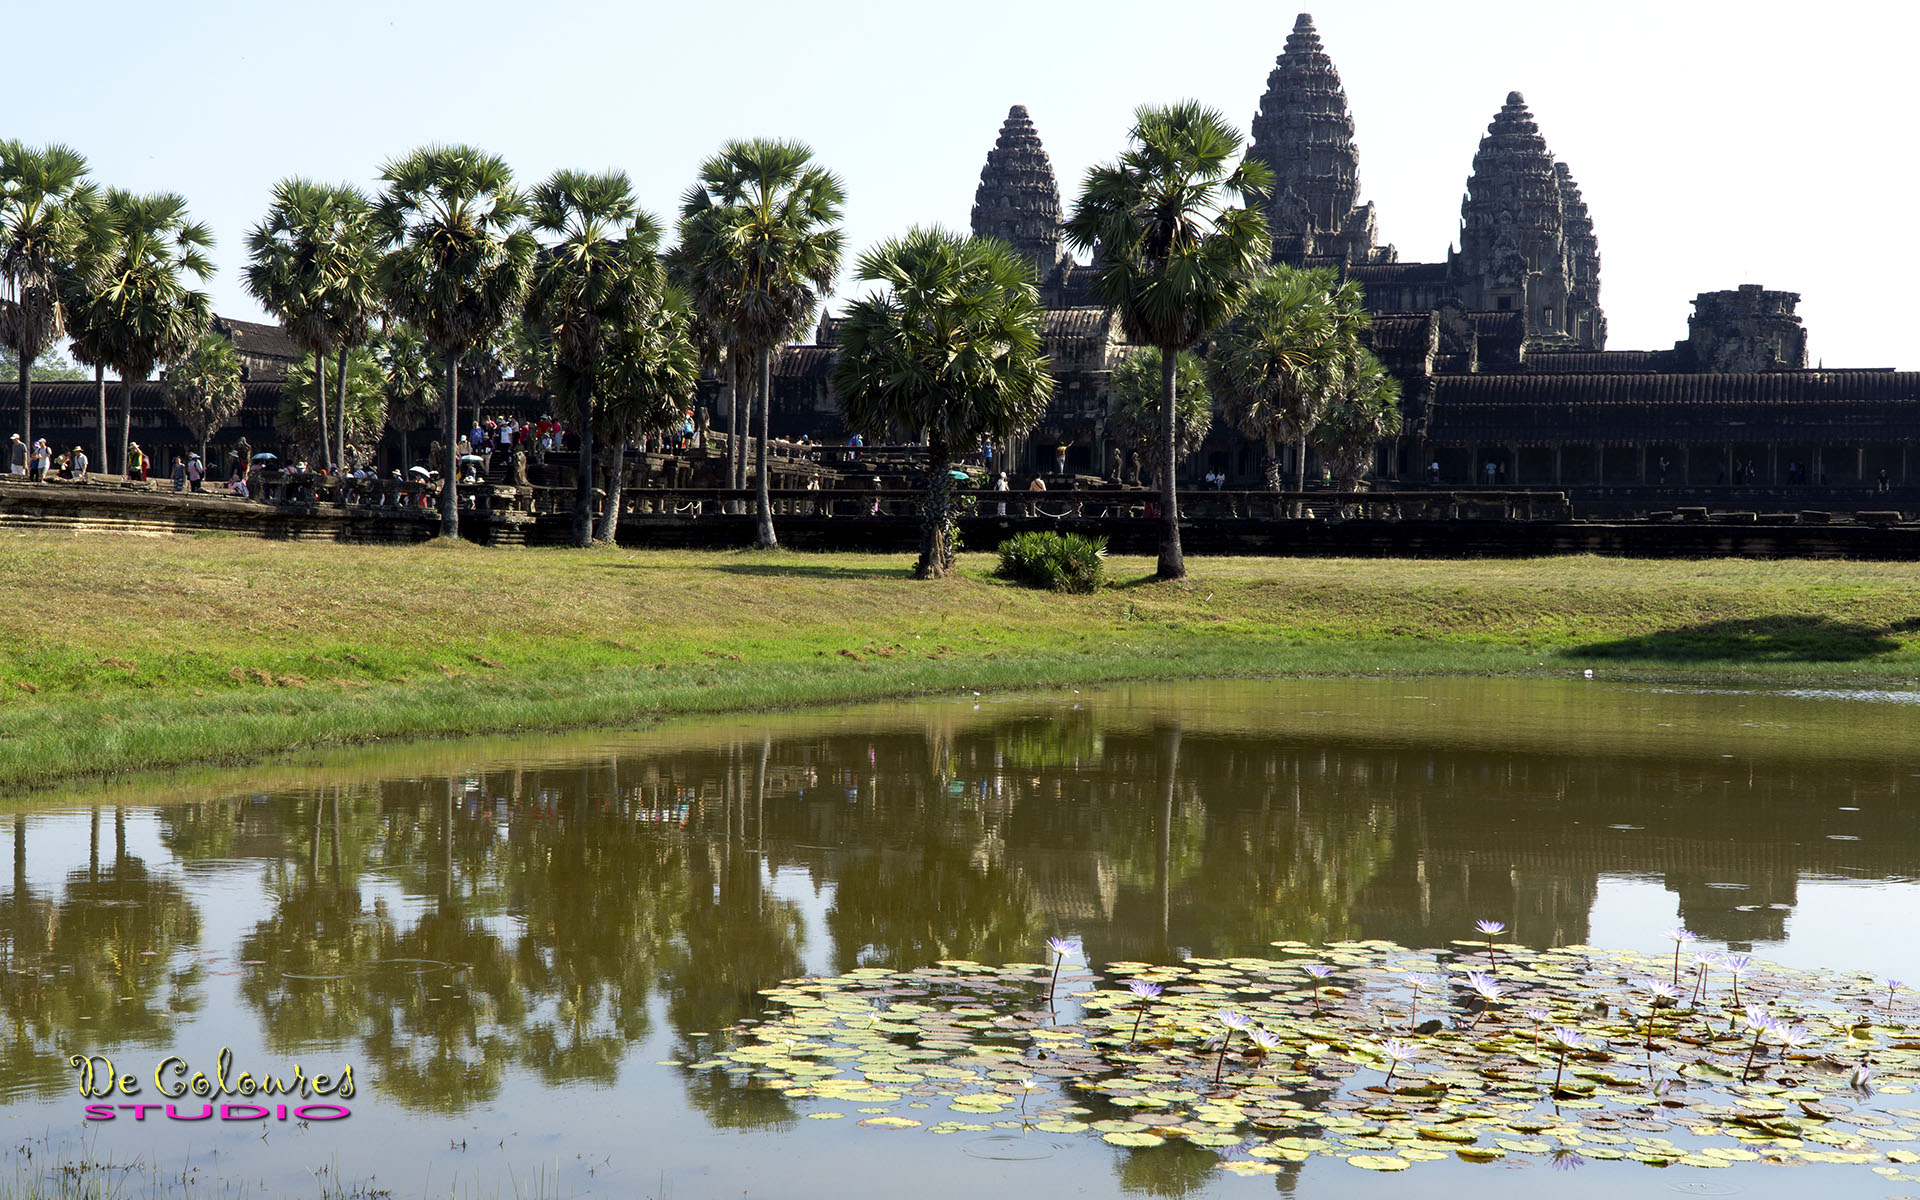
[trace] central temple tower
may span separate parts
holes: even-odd
[[[1521,92],[1510,92],[1478,146],[1461,211],[1460,248],[1449,263],[1462,303],[1474,310],[1524,313],[1527,338],[1536,344],[1603,349],[1606,323],[1598,305],[1599,255],[1591,217],[1568,167],[1555,162]]]
[[[1273,69],[1253,122],[1249,156],[1267,164],[1274,174],[1274,188],[1267,201],[1274,260],[1298,265],[1307,261],[1332,259],[1343,265],[1394,261],[1393,248],[1376,246],[1377,232],[1373,205],[1360,203],[1354,128],[1342,83],[1314,28],[1310,14],[1301,13]]]

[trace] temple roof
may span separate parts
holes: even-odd
[[[1527,353],[1523,370],[1530,373],[1563,375],[1567,374],[1670,373],[1680,365],[1676,353],[1670,350],[1644,351],[1536,351]]]
[[[245,356],[282,360],[290,364],[299,360],[306,353],[293,342],[281,325],[241,321],[223,317],[214,317],[213,329],[230,339],[238,352]]]
[[[1512,445],[1675,443],[1726,444],[1772,441],[1874,444],[1920,441],[1920,372],[1781,371],[1751,374],[1484,374],[1435,377],[1428,407],[1427,441],[1444,446],[1493,442]]]

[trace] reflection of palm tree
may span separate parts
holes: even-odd
[[[7,940],[9,970],[0,979],[0,1017],[6,1021],[7,1038],[0,1046],[0,1076],[10,1088],[50,1094],[72,1087],[64,1056],[115,1044],[160,1045],[168,1043],[176,1016],[199,1008],[199,966],[173,967],[175,952],[198,943],[200,915],[174,882],[151,875],[141,860],[125,853],[123,816],[118,851],[109,864],[69,874],[57,904],[33,895],[26,885],[26,817],[14,817],[14,888],[0,903],[0,928]]]

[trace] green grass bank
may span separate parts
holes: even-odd
[[[663,716],[764,709],[977,689],[1036,689],[1135,679],[1268,675],[1599,673],[1603,676],[1884,688],[1920,682],[1920,566],[1872,563],[1554,559],[1515,561],[1195,559],[1181,584],[1152,583],[1150,560],[1114,559],[1113,585],[1086,597],[1028,591],[991,578],[988,555],[963,556],[961,576],[932,584],[909,579],[907,557],[848,554],[488,550],[463,544],[387,547],[286,544],[224,536],[177,539],[75,537],[36,532],[0,537],[5,652],[0,657],[0,784],[16,790],[98,775],[250,760],[291,749],[388,739],[641,724]]]

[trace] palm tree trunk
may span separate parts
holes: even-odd
[[[585,394],[577,395],[573,410],[576,416],[578,442],[576,493],[573,529],[573,545],[578,548],[591,547],[593,528],[593,486],[594,464],[590,397]],[[579,384],[583,393],[591,385]]]
[[[729,356],[729,486],[738,490],[746,486],[746,441],[743,433],[746,422],[744,410],[751,393],[741,387],[741,373],[736,356]]]
[[[18,379],[21,405],[22,423],[22,440],[30,452],[33,444],[31,402],[31,382],[30,377],[31,359],[23,352],[19,357]]]
[[[339,450],[339,463],[342,473],[349,468],[346,446],[347,368],[348,348],[343,344],[337,352],[336,390],[337,400],[335,414],[337,435],[335,443]]]
[[[626,471],[626,438],[616,438],[607,449],[607,502],[601,511],[601,527],[594,540],[603,541],[609,545],[616,545],[620,536],[620,478]]]
[[[777,549],[777,539],[772,521],[770,494],[768,453],[768,438],[773,347],[763,347],[760,352],[759,385],[756,389],[759,419],[756,442],[756,494],[757,524],[756,545],[762,549]]]
[[[447,350],[447,372],[448,382],[445,406],[445,452],[443,460],[443,486],[441,496],[441,536],[456,539],[459,535],[458,496],[458,450],[457,446],[458,402],[458,378],[457,355],[451,350]]]
[[[1305,489],[1307,442],[1304,431],[1296,444],[1296,459],[1294,473],[1294,492],[1303,493]],[[1305,515],[1305,507],[1303,503],[1296,501],[1293,516],[1300,517]]]
[[[329,426],[327,399],[327,365],[325,353],[316,349],[314,354],[316,374],[317,417],[322,465],[330,467],[333,463]]]
[[[1162,400],[1164,415],[1164,474],[1162,480],[1163,530],[1156,578],[1167,580],[1185,578],[1186,572],[1180,539],[1175,457],[1176,443],[1176,375],[1177,349],[1162,348]]]
[[[108,431],[106,389],[104,378],[104,364],[96,364],[96,396],[98,415],[98,458],[104,470],[108,453]]]
[[[597,537],[598,541],[610,545],[616,544],[619,517],[621,512],[625,437],[617,437],[608,449],[609,461],[606,486],[606,497]]]
[[[1267,486],[1276,496],[1273,515],[1277,518],[1285,516],[1284,507],[1278,498],[1282,488],[1282,471],[1277,443],[1270,427],[1264,434],[1265,457],[1263,469]]]
[[[121,399],[120,410],[120,433],[118,445],[119,453],[118,457],[119,473],[126,474],[127,455],[130,438],[131,396],[134,381],[128,379],[129,372],[123,372],[119,390]],[[109,469],[103,461],[102,468]],[[145,382],[143,377],[139,382]]]
[[[915,574],[920,579],[942,578],[954,565],[950,534],[952,503],[951,450],[943,435],[929,437],[929,469],[928,490],[923,503],[922,522],[922,550]]]

